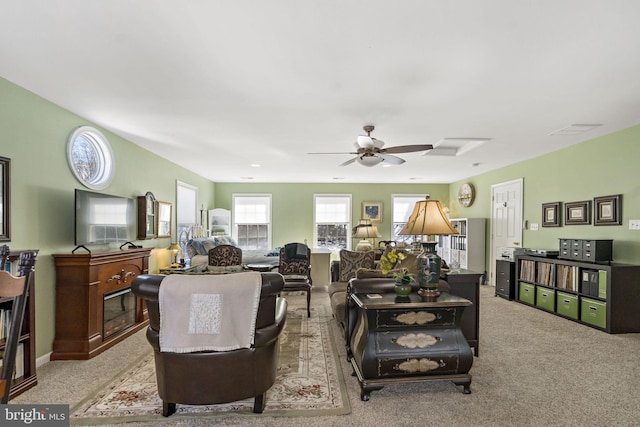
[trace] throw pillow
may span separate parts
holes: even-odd
[[[407,269],[411,275],[412,273],[417,280],[418,276],[417,254],[411,253],[405,253],[406,256],[404,260],[400,261],[396,266],[396,268],[407,268]]]
[[[366,268],[373,269],[375,266],[375,251],[360,252],[341,250],[340,253],[340,259],[339,268],[340,274],[339,281],[346,282],[352,278],[356,277],[356,273],[359,268]]]
[[[197,255],[206,255],[207,253],[202,243],[202,241],[194,239],[192,239],[187,242],[186,249],[188,256],[190,259]]]

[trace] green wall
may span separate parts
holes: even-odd
[[[391,194],[429,194],[450,208],[452,217],[490,217],[490,197],[491,185],[519,178],[524,178],[524,219],[541,224],[541,203],[587,200],[597,196],[623,194],[623,225],[602,227],[586,226],[565,226],[524,232],[523,245],[527,247],[556,249],[558,237],[581,238],[614,238],[614,257],[618,262],[640,263],[640,232],[628,231],[628,219],[640,219],[639,173],[633,162],[640,157],[640,125],[537,158],[446,185],[440,184],[300,184],[214,183],[155,155],[99,127],[111,143],[115,155],[116,173],[112,184],[102,192],[135,198],[151,190],[159,200],[175,203],[176,179],[197,186],[199,190],[198,206],[230,208],[232,193],[271,193],[273,204],[273,245],[278,246],[290,241],[311,240],[313,233],[313,194],[353,194],[353,224],[360,218],[361,201],[383,201],[383,222],[378,227],[384,238],[389,238],[391,230]],[[76,127],[91,123],[7,81],[0,78],[0,156],[11,158],[11,247],[15,249],[38,248],[40,252],[36,268],[36,352],[39,357],[51,352],[55,331],[55,273],[51,253],[69,253],[73,248],[73,194],[75,188],[82,188],[68,168],[65,151],[67,138]],[[151,271],[168,260],[169,238],[137,242],[146,247],[161,248],[152,252]],[[476,202],[469,208],[462,208],[457,202],[457,191],[461,182],[472,182],[476,188]],[[94,250],[114,250],[118,247],[105,246]]]
[[[66,142],[71,132],[80,126],[93,124],[5,80],[0,78],[0,155],[11,159],[11,241],[7,242],[12,249],[40,249],[36,266],[36,353],[38,357],[51,352],[55,333],[55,270],[51,253],[68,253],[74,249],[74,188],[83,188],[69,169],[66,158]],[[128,197],[136,197],[150,191],[160,200],[175,203],[176,179],[198,187],[199,202],[209,207],[213,202],[214,183],[149,152],[97,126],[108,139],[114,152],[116,172],[113,183],[101,192]],[[166,238],[137,242],[145,247],[168,248],[171,239]],[[157,262],[165,263],[164,258],[168,259],[168,251],[152,251],[151,270]],[[118,246],[92,246],[93,251],[117,250]]]
[[[263,193],[272,194],[273,247],[277,247],[293,241],[303,242],[306,238],[310,243],[313,238],[313,198],[315,194],[352,194],[352,223],[356,225],[361,217],[361,207],[363,201],[383,203],[382,223],[375,225],[382,236],[381,240],[388,240],[391,235],[391,195],[396,194],[412,194],[423,195],[430,194],[431,198],[440,200],[444,207],[449,204],[449,184],[303,184],[299,183],[275,184],[215,183],[215,207],[231,209],[232,199],[232,194]]]
[[[461,208],[457,202],[452,204],[452,215],[491,218],[491,186],[523,177],[523,219],[529,222],[529,228],[523,231],[523,247],[558,250],[558,238],[595,239],[613,239],[613,257],[616,262],[636,264],[640,263],[640,231],[629,231],[628,223],[630,219],[640,219],[640,170],[635,163],[640,157],[640,125],[590,140],[552,153],[453,183],[450,187],[450,197],[453,201],[462,182],[472,182],[476,188],[476,202],[469,208]],[[576,202],[614,194],[622,194],[622,225],[596,226],[592,225],[573,225],[557,227],[542,227],[542,204],[552,202]],[[538,231],[530,230],[532,222],[540,225]],[[487,254],[489,253],[489,230],[487,230]],[[489,260],[487,255],[487,268]]]

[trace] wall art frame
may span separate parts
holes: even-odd
[[[561,209],[562,202],[551,202],[542,204],[542,227],[560,227],[562,222],[561,219],[562,212]]]
[[[0,157],[0,241],[10,241],[10,184],[10,159],[5,157]]]
[[[613,225],[622,225],[622,214],[621,210],[622,194],[614,195],[595,197],[594,200],[594,226]]]
[[[567,202],[565,204],[565,216],[564,225],[586,225],[591,224],[591,208],[592,200],[585,200],[587,201]]]
[[[362,202],[362,214],[361,218],[370,220],[372,223],[377,222],[382,222],[382,216],[383,202]]]

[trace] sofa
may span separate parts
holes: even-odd
[[[167,278],[173,278],[177,276],[141,275],[135,278],[132,283],[132,291],[138,297],[143,299],[148,309],[150,325],[147,330],[146,336],[154,351],[158,393],[163,402],[163,415],[168,416],[175,412],[177,404],[201,405],[231,402],[254,397],[254,413],[261,413],[265,405],[266,392],[275,382],[277,371],[279,348],[279,337],[284,327],[287,309],[287,303],[285,299],[277,297],[284,285],[283,276],[278,273],[261,273],[261,285],[257,310],[253,343],[250,347],[223,351],[206,350],[202,351],[195,350],[187,352],[162,351],[160,301],[159,297],[161,282]],[[239,273],[244,275],[257,273]],[[198,277],[206,277],[202,273]]]
[[[192,266],[202,266],[202,270],[206,270],[209,263],[209,251],[217,246],[224,245],[238,246],[234,239],[226,235],[217,236],[194,238],[187,241],[185,246],[186,254],[189,259]],[[263,250],[242,250],[242,265],[253,264],[267,264],[277,266],[279,259],[279,247],[271,251]]]
[[[368,293],[372,292],[381,293],[394,291],[395,282],[392,276],[402,268],[408,269],[410,273],[417,277],[417,254],[411,253],[405,253],[405,259],[399,262],[386,274],[381,271],[375,260],[375,252],[357,252],[342,250],[340,254],[340,261],[332,263],[332,281],[328,288],[333,316],[345,331],[345,338],[349,337],[349,329],[348,309],[351,293]],[[446,281],[440,279],[438,289],[448,292],[450,287]],[[412,283],[413,291],[417,291],[418,287],[417,283]],[[388,250],[393,249],[389,245]]]

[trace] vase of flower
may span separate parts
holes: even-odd
[[[412,286],[411,284],[415,276],[406,269],[407,268],[402,268],[399,272],[392,274],[395,281],[395,293],[400,296],[405,296],[409,295],[412,291]]]

